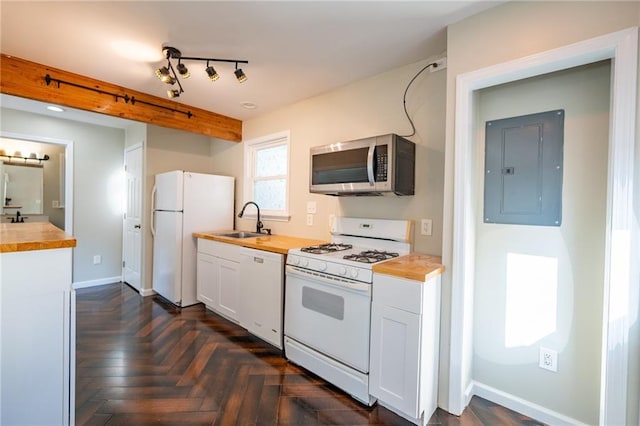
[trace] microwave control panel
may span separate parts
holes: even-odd
[[[388,162],[387,145],[378,146],[375,153],[376,159],[376,171],[375,182],[383,182],[387,181],[388,169]]]

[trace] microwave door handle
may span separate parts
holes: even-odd
[[[370,145],[368,152],[367,159],[367,170],[368,178],[370,186],[374,186],[375,182],[374,175],[374,155],[376,146],[375,143]]]

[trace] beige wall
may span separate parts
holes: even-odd
[[[409,139],[417,143],[416,174],[416,195],[407,197],[334,197],[309,193],[309,147],[387,133],[407,134],[412,130],[403,113],[402,96],[406,86],[414,75],[429,62],[422,61],[352,84],[331,92],[294,104],[243,123],[243,140],[249,140],[285,130],[291,131],[291,153],[290,206],[291,220],[287,222],[265,221],[265,225],[275,233],[324,239],[329,239],[328,227],[330,214],[376,218],[410,219],[418,223],[422,217],[433,219],[433,236],[414,235],[415,249],[424,253],[441,254],[442,196],[443,192],[445,75],[443,71],[432,73],[425,71],[414,83],[408,92],[407,107],[417,127],[417,134]],[[243,145],[216,141],[212,149],[215,170],[236,176],[238,180],[236,188],[236,209],[243,205],[242,193]],[[317,210],[312,227],[306,225],[306,201],[317,201]],[[253,220],[237,219],[237,226],[242,229],[252,229]]]
[[[145,151],[144,202],[146,214],[143,220],[144,240],[143,244],[144,268],[142,279],[142,291],[145,293],[152,288],[152,280],[153,240],[150,229],[150,222],[151,194],[156,174],[174,170],[181,170],[202,173],[215,173],[212,168],[211,147],[212,142],[209,137],[172,129],[164,128],[148,124],[146,132],[146,147]],[[136,131],[137,139],[143,136]]]
[[[531,226],[484,223],[481,215],[476,216],[476,277],[474,293],[474,341],[473,380],[588,424],[597,424],[599,417],[599,405],[604,262],[610,67],[609,61],[482,90],[478,94],[478,148],[475,167],[477,212],[483,212],[484,128],[486,121],[558,109],[565,110],[562,215],[561,226]],[[529,276],[508,278],[509,258],[513,255],[526,256],[534,262],[541,260],[557,262],[556,269],[534,284],[526,282]],[[551,373],[537,367],[540,346],[558,351],[559,372]]]
[[[639,2],[607,2],[511,2],[489,10],[450,26],[448,32],[447,107],[445,193],[444,203],[443,258],[445,266],[451,263],[454,243],[453,238],[453,175],[455,108],[455,82],[458,75],[587,39],[638,25]],[[449,387],[448,379],[449,371],[451,309],[451,281],[450,270],[443,275],[443,300],[441,346],[441,373],[440,404],[447,408]],[[638,382],[632,379],[630,384],[629,403],[629,417],[634,425],[638,423]],[[637,336],[633,336],[635,341],[630,358],[632,368],[637,372],[638,354]],[[471,381],[470,371],[463,371],[463,377]],[[455,366],[464,370],[466,366]]]

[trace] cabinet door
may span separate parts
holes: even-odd
[[[284,255],[249,249],[245,249],[242,253],[242,257],[240,277],[241,283],[241,311],[240,322],[248,331],[282,350],[283,304],[283,273]]]
[[[216,311],[230,319],[237,321],[239,320],[239,291],[240,287],[239,276],[239,263],[224,259],[217,258],[218,264],[214,286],[217,290],[217,304],[213,307]]]
[[[414,418],[418,417],[419,404],[418,400],[420,343],[420,315],[377,303],[373,303],[372,312],[370,375],[370,393],[389,406],[394,408]]]
[[[215,309],[218,304],[217,298],[219,283],[218,276],[219,262],[217,258],[208,254],[202,253],[198,253],[197,258],[197,271],[196,275],[197,299],[205,304],[210,309]]]

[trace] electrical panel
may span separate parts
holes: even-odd
[[[549,226],[560,226],[562,219],[563,143],[564,129],[564,109],[544,112],[486,122],[485,132],[484,209],[484,223],[492,223]]]

